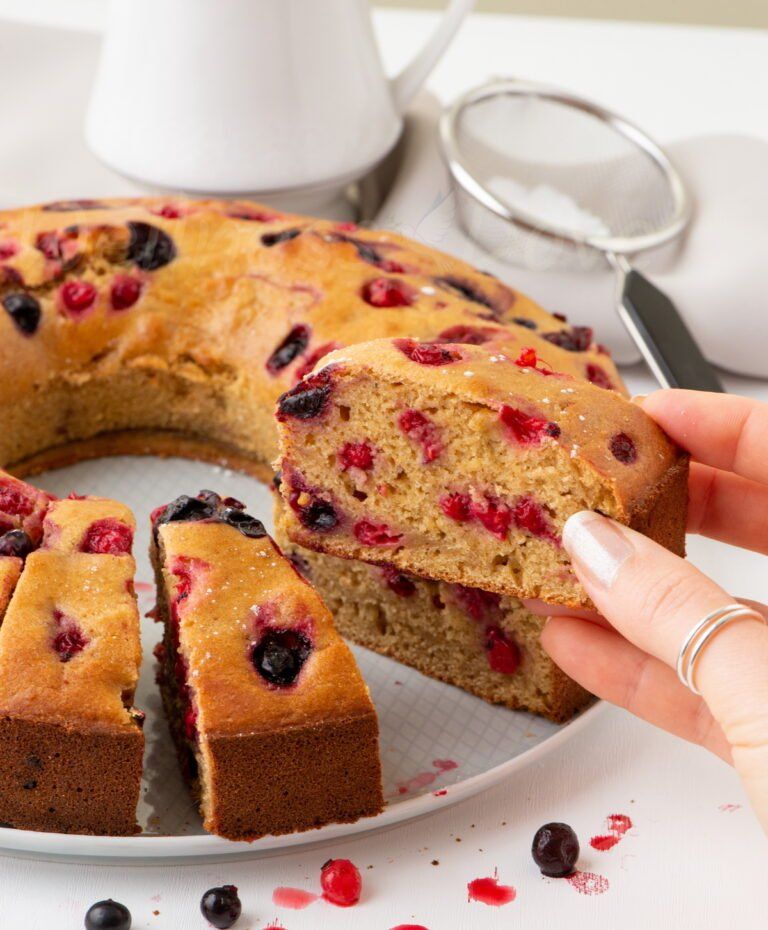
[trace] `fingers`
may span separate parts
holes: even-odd
[[[631,644],[618,633],[578,618],[561,616],[550,620],[542,632],[542,645],[556,664],[589,691],[678,736],[703,746],[730,763],[731,759],[730,747],[721,729],[702,700],[681,685],[672,669]]]
[[[768,406],[752,399],[730,395],[678,390],[656,391],[641,400],[642,407],[674,440],[691,453],[694,460],[717,469],[735,473],[752,481],[768,484]]]
[[[523,604],[530,612],[543,617],[550,617],[563,616],[574,617],[585,620],[609,628],[610,624],[606,619],[596,612],[583,609],[571,608],[558,605],[549,604],[544,601],[536,599],[523,599]]]
[[[691,466],[689,483],[690,501],[688,517],[688,531],[756,551],[768,554],[768,486],[710,466],[694,462]]]

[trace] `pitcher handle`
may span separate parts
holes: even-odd
[[[475,0],[451,0],[439,24],[425,45],[409,64],[396,76],[391,81],[392,93],[396,108],[400,114],[404,112],[445,51],[466,16],[475,4]]]

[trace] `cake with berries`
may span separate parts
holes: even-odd
[[[491,276],[399,235],[282,213],[256,204],[232,201],[147,199],[71,201],[0,213],[0,420],[0,462],[19,475],[101,454],[145,452],[188,456],[222,462],[269,480],[269,464],[277,453],[274,408],[277,399],[331,350],[376,337],[405,337],[476,344],[503,338],[517,347],[534,346],[542,363],[587,379],[605,388],[621,388],[613,363],[586,327],[570,326]]]
[[[290,542],[283,528],[278,507],[276,538],[297,569],[311,582],[333,614],[336,627],[343,636],[367,648],[417,669],[421,673],[461,688],[491,703],[538,714],[558,723],[568,719],[591,700],[591,695],[560,671],[542,648],[539,639],[544,619],[527,611],[519,600],[469,587],[412,576],[388,563],[373,565],[318,553]]]
[[[139,620],[133,586],[135,564],[131,554],[134,524],[130,510],[112,500],[89,498],[57,500],[4,474],[0,478],[0,520],[11,526],[0,539],[0,560],[0,818],[4,826],[50,832],[127,835],[137,832],[136,813],[142,771],[144,714],[132,706],[140,662]]]
[[[380,812],[383,807],[376,712],[351,652],[334,629],[331,615],[311,586],[297,573],[256,519],[247,514],[240,503],[205,490],[195,497],[183,496],[154,513],[153,558],[157,574],[159,619],[164,623],[164,638],[158,649],[159,679],[165,708],[183,772],[199,804],[205,829],[231,839],[242,840],[315,828],[333,822],[351,822]]]
[[[528,597],[576,607],[589,605],[560,541],[567,517],[580,510],[595,510],[643,532],[676,553],[683,553],[687,496],[687,458],[639,407],[615,393],[541,366],[534,352],[526,350],[516,358],[478,346],[388,339],[359,344],[330,354],[321,367],[280,398],[277,415],[281,437],[281,488],[290,538],[301,545],[336,556],[392,565],[405,572],[513,597]]]

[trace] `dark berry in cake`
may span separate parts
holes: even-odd
[[[341,347],[340,343],[333,341],[322,344],[307,354],[295,371],[295,379],[297,383],[312,372],[316,365],[324,356]]]
[[[485,621],[499,613],[501,600],[500,595],[460,584],[455,584],[453,590],[456,600],[465,612],[473,619],[477,621]]]
[[[416,291],[402,280],[382,277],[367,282],[362,289],[362,298],[370,305],[375,307],[386,308],[409,306],[415,302],[417,295]]]
[[[277,419],[282,420],[289,418],[305,420],[317,417],[326,409],[331,393],[331,385],[329,372],[325,368],[317,373],[306,378],[289,391],[283,394],[278,401]]]
[[[305,351],[309,343],[310,335],[310,327],[304,324],[297,324],[292,328],[272,353],[265,364],[267,369],[272,375],[276,374],[292,362]]]
[[[408,358],[416,363],[428,366],[440,366],[458,361],[461,357],[460,351],[435,343],[421,343],[405,338],[393,339],[393,344]]]
[[[383,579],[388,588],[400,597],[405,598],[413,596],[416,592],[416,585],[408,576],[400,571],[396,566],[390,565],[383,565],[381,569]]]
[[[261,238],[263,246],[271,247],[281,243],[293,240],[301,234],[301,229],[294,228],[272,233],[265,233]]]
[[[578,326],[574,326],[567,330],[563,330],[556,332],[542,334],[543,338],[555,345],[572,352],[580,352],[587,351],[592,343],[593,337],[593,332],[590,327]]]
[[[516,501],[512,510],[512,514],[515,526],[537,537],[559,542],[556,537],[544,508],[530,496],[523,496]]]
[[[532,845],[532,857],[544,875],[550,877],[564,877],[573,873],[579,854],[579,843],[576,834],[568,824],[553,822],[544,825],[538,829],[534,837]]]
[[[330,859],[321,867],[321,885],[324,900],[341,907],[351,907],[359,902],[362,890],[362,881],[360,873],[356,866],[348,859]]]
[[[10,556],[20,558],[26,557],[35,547],[33,542],[26,532],[16,529],[6,532],[0,536],[0,556]]]
[[[52,645],[61,662],[66,663],[80,653],[89,643],[88,639],[76,623],[63,615],[60,611],[54,610],[54,620],[60,629],[54,637]]]
[[[145,271],[153,271],[170,263],[176,256],[176,248],[170,236],[159,227],[142,222],[128,222],[130,237],[126,259],[132,262]]]
[[[503,332],[502,330],[491,327],[475,327],[462,324],[458,324],[450,327],[439,334],[436,341],[443,343],[457,343],[475,345],[481,345]]]
[[[131,915],[128,909],[121,903],[109,899],[92,904],[85,916],[85,930],[131,930]]]
[[[291,629],[271,629],[266,631],[253,648],[251,659],[254,666],[261,676],[270,684],[283,687],[292,685],[296,680],[304,664],[312,651],[312,645],[306,635],[299,631]]]
[[[18,244],[8,241],[6,242],[0,242],[0,261],[6,261],[15,256],[19,250]]]
[[[439,287],[467,300],[481,305],[491,310],[495,310],[494,304],[486,295],[482,293],[471,283],[462,279],[452,276],[442,276],[434,279],[434,281]]]
[[[25,335],[33,335],[38,328],[41,317],[41,308],[37,299],[31,295],[24,293],[9,293],[2,299],[3,306],[17,328]]]
[[[51,261],[57,261],[61,259],[63,254],[62,246],[63,238],[57,231],[46,231],[38,234],[35,240],[35,247],[43,254],[45,258]]]
[[[291,494],[290,502],[292,507],[297,513],[300,521],[306,528],[318,532],[328,532],[337,526],[339,522],[339,517],[334,507],[329,501],[319,498],[311,498],[304,504],[303,495],[296,491]]]
[[[87,553],[119,555],[131,553],[133,539],[133,531],[130,526],[113,518],[106,518],[92,523],[88,528],[81,544],[81,551]]]
[[[610,439],[610,451],[617,460],[628,465],[633,464],[637,459],[638,455],[636,445],[632,438],[625,433],[619,433]]]
[[[537,325],[534,321],[524,317],[513,317],[512,322],[520,326],[532,330],[537,330]]]
[[[485,639],[485,647],[489,665],[492,670],[507,675],[513,675],[517,670],[520,663],[520,654],[517,646],[500,627],[492,626],[486,630]]]
[[[128,275],[116,275],[113,280],[110,292],[110,302],[113,309],[118,311],[128,309],[136,303],[141,293],[142,287],[142,283],[138,278]]]
[[[82,280],[70,280],[63,284],[60,291],[61,302],[64,310],[70,317],[78,317],[92,307],[98,295],[95,287],[92,283]]]
[[[266,531],[261,521],[246,513],[240,508],[228,506],[222,509],[218,517],[221,521],[235,528],[245,536],[251,538],[257,539],[266,535]]]
[[[212,888],[205,892],[201,899],[200,906],[202,915],[212,926],[221,930],[227,930],[233,926],[241,915],[242,907],[237,887],[232,884]]]
[[[611,380],[603,368],[596,364],[592,363],[588,363],[586,369],[587,379],[595,385],[608,390],[613,390],[614,386]]]
[[[202,500],[198,497],[191,497],[187,495],[182,495],[164,507],[154,521],[156,526],[161,524],[173,522],[186,522],[210,519],[215,513],[216,505],[207,500]]]

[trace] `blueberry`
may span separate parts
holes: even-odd
[[[557,346],[571,352],[582,352],[588,350],[592,342],[593,336],[593,332],[590,327],[580,326],[574,326],[569,330],[562,330],[558,332],[554,332],[542,334],[544,339]]]
[[[282,242],[289,241],[297,237],[301,234],[301,229],[288,229],[273,233],[265,233],[261,238],[263,246],[271,247]]]
[[[311,419],[321,414],[327,405],[331,392],[330,376],[325,368],[317,373],[303,380],[291,390],[285,393],[279,398],[277,417],[280,421],[290,417],[303,420]]]
[[[553,822],[544,825],[538,829],[534,837],[532,845],[532,857],[544,875],[550,877],[564,877],[573,873],[579,854],[579,843],[576,834],[568,824]]]
[[[110,899],[98,902],[91,906],[86,914],[84,923],[86,930],[130,930],[131,924],[131,915],[127,908],[122,904]]]
[[[247,537],[256,539],[266,536],[266,531],[261,521],[237,508],[229,507],[222,510],[219,516],[222,522],[234,527]]]
[[[292,328],[272,353],[266,363],[267,370],[272,374],[276,374],[288,365],[304,352],[309,343],[310,335],[310,327],[304,324],[297,324]]]
[[[3,298],[3,306],[18,329],[25,335],[33,335],[38,328],[41,316],[41,308],[37,299],[30,294],[22,293],[10,293]]]
[[[320,499],[314,499],[308,505],[296,507],[301,524],[307,528],[319,532],[328,532],[338,525],[339,519],[337,512],[330,502]]]
[[[531,330],[537,330],[537,325],[534,321],[524,317],[512,317],[512,322],[518,325]]]
[[[0,537],[0,556],[11,556],[23,558],[35,549],[33,542],[26,532],[22,530],[10,530]]]
[[[130,237],[127,255],[127,259],[147,271],[152,271],[168,264],[176,257],[176,248],[170,236],[158,227],[142,222],[128,222]]]
[[[216,507],[210,500],[201,500],[197,497],[191,497],[187,495],[182,495],[168,504],[157,520],[156,525],[174,522],[188,522],[208,519],[214,516]]]
[[[285,686],[293,684],[300,672],[312,649],[310,641],[303,633],[289,629],[274,629],[266,632],[254,648],[252,654],[252,663],[261,676],[270,684]]]
[[[237,891],[237,887],[233,885],[226,885],[219,887],[214,887],[205,892],[201,900],[200,907],[202,915],[213,927],[225,930],[233,926],[241,915],[242,907]]]
[[[453,276],[442,276],[434,279],[434,283],[443,289],[448,291],[460,297],[486,307],[491,310],[495,309],[491,300],[483,294],[469,282]]]

